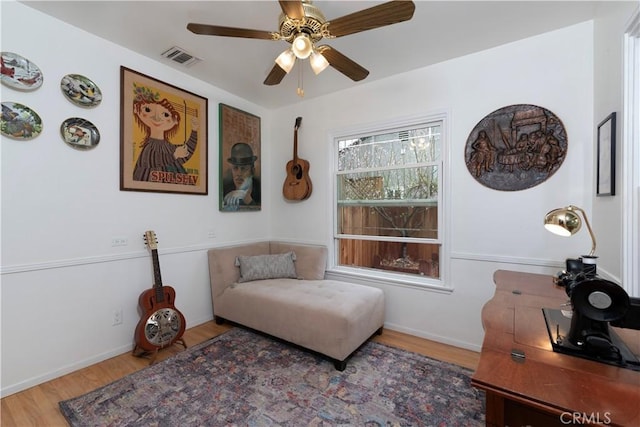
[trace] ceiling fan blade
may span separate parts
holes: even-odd
[[[290,18],[298,20],[302,19],[305,15],[304,9],[301,0],[289,1],[283,0],[279,0],[280,5],[284,14]]]
[[[266,85],[275,85],[279,84],[287,73],[277,64],[276,63],[263,83]]]
[[[322,45],[317,48],[320,53],[324,56],[331,66],[354,81],[358,81],[362,80],[368,76],[369,71],[331,47],[327,45]]]
[[[189,23],[186,28],[195,34],[204,35],[235,37],[271,40],[275,40],[274,33],[266,31],[219,26],[205,24]]]
[[[405,21],[411,19],[415,10],[415,5],[412,1],[394,0],[335,19],[329,21],[327,28],[330,34],[335,37],[339,37]]]

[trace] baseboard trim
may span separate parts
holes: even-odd
[[[103,361],[132,351],[133,347],[133,343],[122,345],[103,353],[87,358],[35,377],[30,378],[15,384],[10,385],[0,390],[0,396],[3,397],[16,393],[52,380]],[[213,320],[213,316],[193,321],[193,325],[188,328],[192,328]],[[191,344],[187,342],[188,346]]]
[[[0,394],[3,397],[25,390],[29,388],[46,382],[60,377],[81,369],[128,352],[132,351],[132,344],[123,345],[108,351],[57,369],[35,377],[30,378],[20,382],[1,389]]]
[[[463,341],[455,340],[450,338],[435,334],[426,333],[422,331],[411,328],[401,326],[393,323],[385,322],[384,328],[433,341],[476,352],[480,352],[482,347],[481,345]]]

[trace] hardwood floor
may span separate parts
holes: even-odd
[[[5,427],[52,426],[68,426],[58,407],[58,402],[83,394],[148,366],[149,360],[132,356],[130,352],[123,354],[1,399],[0,425]],[[376,336],[374,340],[385,344],[456,364],[475,370],[479,360],[479,353],[457,348],[386,329],[381,336]],[[228,325],[217,325],[212,321],[187,329],[183,337],[189,346],[200,343],[224,332],[233,327]],[[157,361],[162,360],[182,350],[181,346],[175,345],[158,353]]]
[[[429,357],[462,366],[475,371],[478,365],[480,353],[432,341],[392,330],[385,329],[382,335],[376,337],[372,340],[382,343],[416,353],[422,354]]]

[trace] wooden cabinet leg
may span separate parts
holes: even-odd
[[[487,426],[496,427],[504,427],[504,408],[505,410],[504,398],[492,392],[486,391],[486,417],[485,421]]]

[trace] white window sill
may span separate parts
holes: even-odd
[[[419,290],[449,294],[453,292],[453,288],[445,286],[441,280],[430,278],[394,273],[387,273],[370,269],[341,267],[334,267],[326,271],[325,278],[333,280],[344,281],[376,286],[385,285],[407,287]]]

